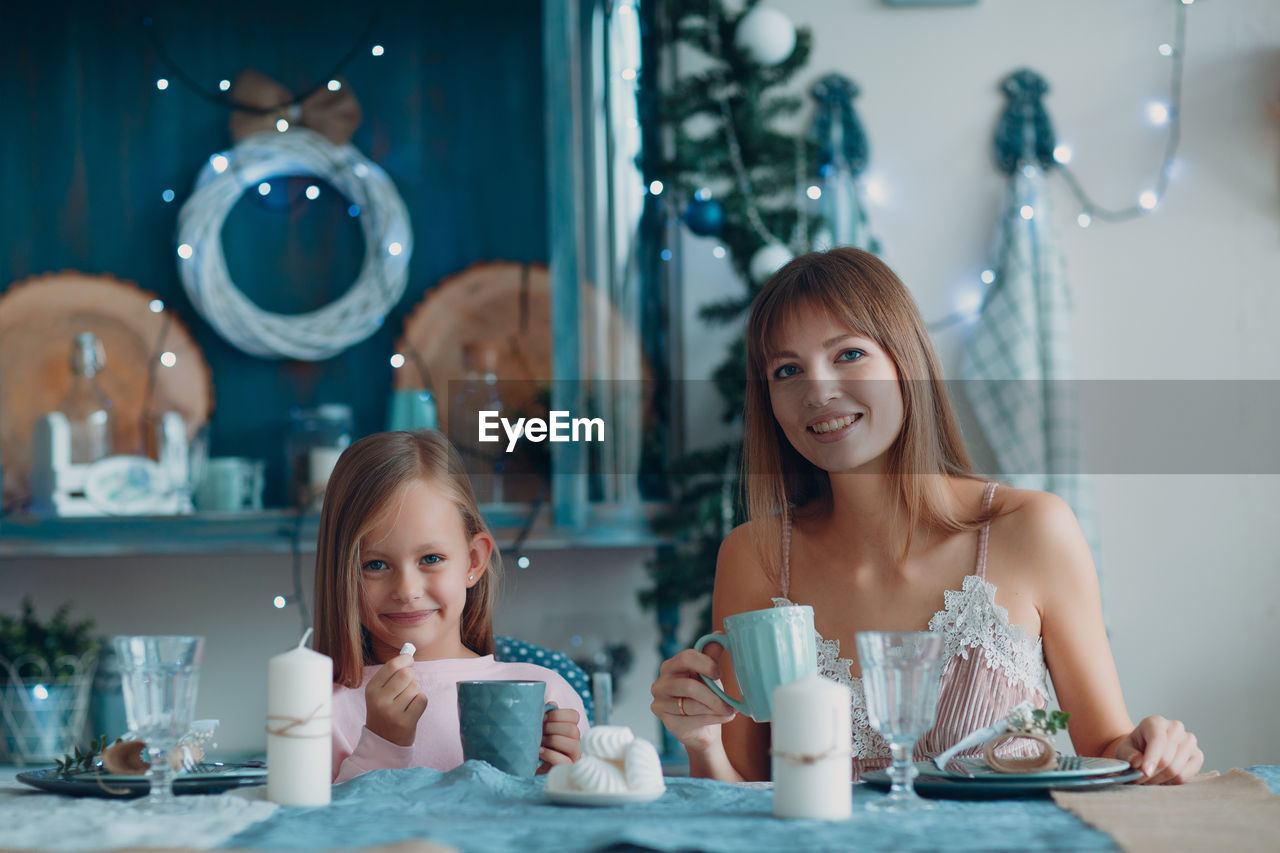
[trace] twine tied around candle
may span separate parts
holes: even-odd
[[[312,734],[295,734],[291,730],[304,726],[313,721],[321,720],[326,721],[331,720],[331,715],[321,715],[320,712],[325,708],[323,703],[302,718],[276,715],[268,715],[267,720],[266,732],[270,735],[293,738],[312,738],[321,737],[328,738],[332,734],[328,731]],[[284,721],[283,725],[273,728],[270,724],[271,720]]]
[[[800,753],[770,748],[770,756],[780,757],[792,764],[801,766],[814,764],[829,758],[852,756],[852,750],[848,747],[843,748],[838,745],[834,745],[825,751],[818,753]]]

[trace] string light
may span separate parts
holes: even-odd
[[[530,559],[526,556],[522,555],[517,558],[516,563],[519,568],[523,569],[527,569],[530,565]]]
[[[185,260],[190,259],[193,254],[193,249],[188,243],[182,243],[177,248],[177,253],[179,257]]]
[[[258,184],[257,191],[262,196],[267,196],[271,190],[270,182],[264,181]]]
[[[1035,212],[1033,207],[1029,205],[1023,205],[1020,209],[1020,214],[1023,219],[1028,221],[1034,218]]]
[[[394,369],[398,369],[404,366],[406,359],[404,355],[400,353],[394,353],[390,358],[390,366]]]
[[[156,80],[156,87],[158,90],[163,91],[167,89],[169,85],[169,81],[165,78],[160,78]]]
[[[273,606],[277,609],[284,609],[288,603],[287,597],[280,595],[276,595],[273,599]]]
[[[980,275],[980,280],[985,284],[989,285],[993,283],[996,277],[994,271],[990,269],[984,269]]]
[[[278,132],[286,132],[289,128],[289,123],[285,118],[281,118],[276,121],[275,126]]]
[[[1090,197],[1074,174],[1061,161],[1056,171],[1062,175],[1083,210],[1077,217],[1078,226],[1088,228],[1096,218],[1112,222],[1126,221],[1146,214],[1155,208],[1167,192],[1169,181],[1173,176],[1180,136],[1183,69],[1186,45],[1186,7],[1192,5],[1195,0],[1181,0],[1176,6],[1175,35],[1172,43],[1161,43],[1156,50],[1172,60],[1170,74],[1170,94],[1167,102],[1151,102],[1146,109],[1147,116],[1155,125],[1167,127],[1167,140],[1155,187],[1141,193],[1136,204],[1121,209],[1111,209],[1098,204]]]
[[[661,194],[664,189],[664,185],[662,181],[658,180],[652,180],[648,188],[651,194],[656,196]]]
[[[220,79],[218,87],[220,91],[225,92],[229,90],[231,86],[230,80],[226,79]]]
[[[376,57],[383,56],[385,52],[383,46],[379,44],[375,44],[371,49],[371,54]]]
[[[1071,147],[1065,144],[1058,144],[1054,149],[1053,156],[1056,163],[1065,164],[1071,161],[1073,154]]]
[[[222,173],[228,168],[229,162],[227,157],[221,154],[215,154],[210,159],[210,163],[215,172]]]
[[[726,255],[726,251],[724,247],[718,245],[713,248],[712,253],[715,258],[719,259],[723,259]]]
[[[336,79],[330,79],[327,84],[327,89],[332,92],[340,91],[341,87],[341,82]]]
[[[149,310],[153,313],[160,314],[165,308],[163,301],[157,298],[150,301],[149,306]]]
[[[173,202],[176,196],[174,190],[167,188],[162,192],[162,200],[166,203]]]
[[[401,254],[403,247],[401,243],[397,242],[393,242],[388,245],[387,250],[391,256],[397,256]]]
[[[175,366],[177,361],[176,354],[171,351],[166,351],[161,354],[159,359],[162,365],[166,367],[171,367]]]
[[[819,200],[822,195],[822,188],[816,185],[810,185],[806,191],[806,195],[813,200]]]
[[[309,185],[305,191],[306,198],[314,201],[320,196],[320,188],[316,185]]]
[[[672,257],[672,252],[668,249],[663,249],[660,254],[661,260],[666,261],[670,261]]]

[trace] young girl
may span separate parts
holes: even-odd
[[[374,434],[354,443],[341,456],[328,483],[320,519],[316,567],[316,650],[333,657],[334,669],[332,774],[336,783],[373,769],[427,766],[446,771],[463,763],[455,683],[468,680],[536,680],[546,682],[546,700],[558,706],[544,716],[540,771],[576,760],[587,717],[580,697],[558,673],[533,664],[496,662],[493,657],[492,611],[502,564],[493,538],[480,515],[459,455],[440,432],[423,431]],[[399,653],[406,642],[417,648],[411,655]]]
[[[937,755],[974,729],[996,722],[1024,698],[1045,708],[1047,667],[1078,754],[1116,757],[1142,769],[1147,783],[1184,782],[1196,774],[1204,761],[1195,739],[1179,722],[1150,716],[1134,727],[1125,707],[1102,620],[1099,589],[1089,549],[1069,506],[1052,494],[995,487],[973,473],[945,392],[941,370],[916,307],[901,281],[875,255],[848,248],[798,257],[773,276],[753,301],[747,332],[747,385],[743,460],[749,521],[728,534],[720,550],[713,599],[714,623],[731,614],[793,603],[813,606],[821,673],[852,688],[854,775],[890,764],[888,745],[868,724],[853,638],[861,630],[931,630],[944,633],[949,660],[941,680],[936,724],[917,744],[916,759]],[[692,775],[732,781],[769,779],[769,727],[738,716],[696,677],[700,673],[737,689],[730,658],[684,651],[662,664],[651,708],[688,750]]]

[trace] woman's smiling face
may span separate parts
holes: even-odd
[[[885,455],[901,431],[904,420],[904,405],[896,367],[888,354],[869,337],[848,328],[818,308],[801,308],[780,328],[767,352],[766,366],[770,399],[773,415],[794,448],[811,463],[829,473],[885,473]]]

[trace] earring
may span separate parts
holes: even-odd
[[[472,581],[474,579],[474,575],[473,574],[469,574],[468,577],[468,581]]]

